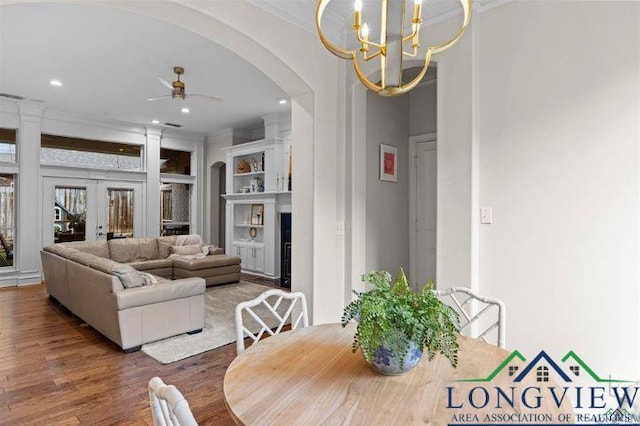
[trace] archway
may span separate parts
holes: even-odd
[[[346,180],[347,184],[345,193],[346,201],[347,243],[345,259],[345,275],[349,278],[345,287],[345,298],[348,302],[352,296],[352,290],[359,291],[367,291],[366,285],[360,281],[361,274],[367,272],[367,244],[371,244],[371,238],[367,238],[367,220],[368,216],[366,196],[361,194],[367,194],[367,180],[362,178],[363,172],[361,165],[363,160],[367,158],[367,89],[352,73],[347,86],[350,90],[348,111],[351,115],[351,143],[347,148],[347,169]],[[366,77],[372,81],[379,81],[381,77],[381,71],[368,63],[366,69],[369,70]],[[403,69],[421,68],[424,63],[423,59],[408,59],[403,62]],[[408,169],[409,163],[405,164],[398,164],[399,168]],[[405,264],[405,272],[409,273],[409,267]],[[437,66],[436,60],[432,62],[431,66]],[[440,107],[438,107],[438,117],[440,114]],[[388,271],[393,274],[398,271]],[[402,143],[400,140],[393,143]]]
[[[344,302],[345,279],[343,272],[342,249],[343,239],[336,237],[336,227],[344,198],[339,195],[343,165],[339,153],[343,148],[345,123],[335,111],[341,111],[345,101],[336,89],[340,83],[343,72],[336,64],[337,60],[322,49],[316,37],[247,2],[225,2],[224,8],[215,2],[196,2],[184,0],[144,2],[129,0],[114,2],[104,0],[91,4],[137,13],[164,21],[200,35],[244,58],[280,86],[290,96],[292,115],[292,135],[294,148],[293,171],[296,188],[292,197],[292,209],[297,213],[293,225],[293,256],[296,260],[292,272],[295,289],[306,294],[313,322],[331,322],[339,318]],[[79,0],[51,0],[47,3],[87,4]],[[32,3],[32,0],[10,0],[11,4]],[[287,27],[290,36],[282,37],[283,27]]]

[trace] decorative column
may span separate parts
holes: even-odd
[[[17,285],[34,284],[41,282],[39,248],[41,244],[38,224],[42,222],[42,208],[48,208],[53,209],[54,206],[41,206],[41,194],[39,170],[40,156],[41,125],[43,105],[27,102],[18,102],[19,114],[19,128],[16,147],[19,169],[19,175],[17,184],[16,205],[16,237],[15,246],[18,276]]]
[[[148,127],[146,133],[146,142],[145,157],[147,178],[146,183],[146,237],[156,237],[160,235],[160,147],[162,135],[162,130]]]

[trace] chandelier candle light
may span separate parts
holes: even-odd
[[[405,11],[407,0],[380,0],[381,12],[380,37],[379,43],[370,39],[370,29],[366,22],[362,23],[363,0],[354,0],[353,29],[360,48],[353,50],[347,50],[336,45],[327,39],[321,28],[322,15],[331,0],[318,0],[315,17],[317,30],[321,41],[326,48],[338,57],[352,61],[357,77],[367,88],[383,96],[397,96],[405,93],[417,86],[424,76],[430,63],[432,55],[445,51],[461,38],[470,22],[472,0],[460,0],[463,13],[463,23],[456,35],[451,39],[441,44],[421,49],[420,40],[420,30],[423,23],[422,14],[422,0],[413,0],[413,10],[410,33],[405,36]],[[413,80],[403,84],[402,78],[404,57],[418,57],[422,55],[425,57],[423,68]],[[368,79],[362,69],[362,62],[370,61],[375,58],[379,58],[381,83],[377,84]]]

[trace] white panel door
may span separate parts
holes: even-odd
[[[415,183],[416,195],[415,205],[416,253],[414,254],[416,275],[413,279],[420,289],[427,281],[436,279],[437,211],[437,152],[435,142],[422,142],[416,144],[416,179]]]

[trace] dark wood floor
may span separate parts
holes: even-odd
[[[99,425],[152,424],[146,384],[154,376],[160,376],[166,383],[175,385],[189,402],[195,417],[201,425],[233,425],[224,404],[222,389],[224,373],[236,354],[234,343],[169,365],[161,364],[141,352],[125,354],[117,346],[57,304],[48,299],[44,285],[26,287],[0,289],[0,425]],[[254,281],[250,275],[242,278]]]

